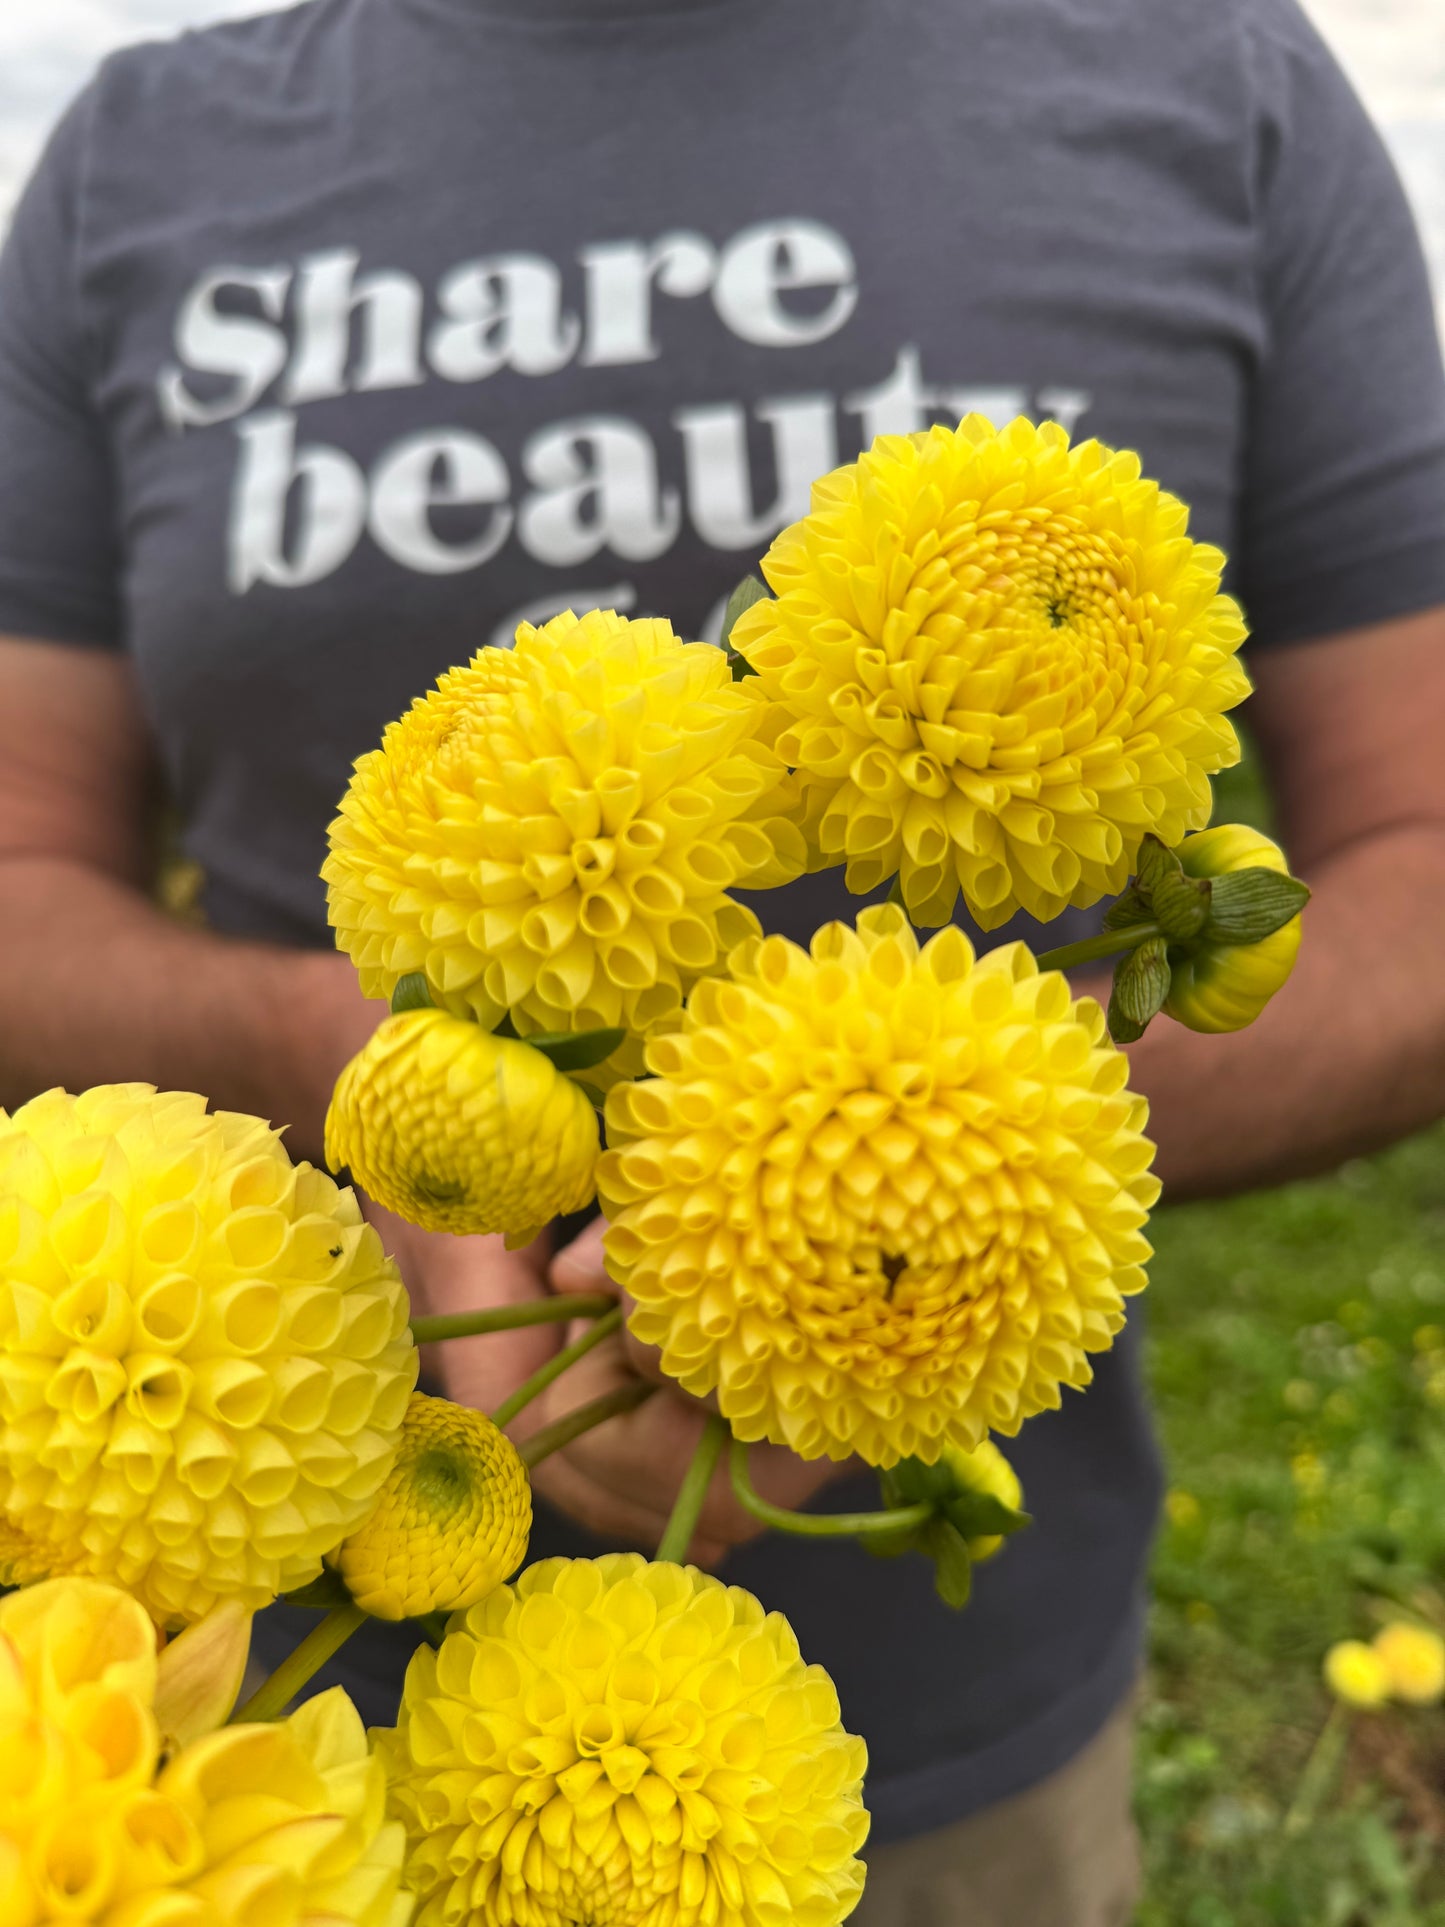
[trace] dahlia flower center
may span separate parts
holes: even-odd
[[[443,1448],[431,1447],[418,1454],[411,1468],[411,1481],[416,1494],[429,1511],[445,1519],[462,1511],[470,1503],[472,1482],[469,1468],[462,1457]]]

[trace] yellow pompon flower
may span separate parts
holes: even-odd
[[[85,1573],[126,1586],[162,1626],[197,1620],[225,1597],[254,1609],[319,1574],[323,1558],[369,1511],[391,1464],[417,1368],[404,1286],[350,1192],[307,1164],[294,1165],[269,1125],[238,1113],[207,1114],[204,1098],[137,1085],[98,1086],[76,1098],[55,1090],[0,1118],[0,1564],[14,1582]]]
[[[412,1224],[453,1233],[506,1233],[512,1243],[524,1243],[550,1220],[582,1207],[594,1196],[600,1129],[591,1101],[545,1055],[522,1042],[496,1037],[477,1024],[434,1008],[406,1011],[387,1018],[338,1079],[324,1129],[327,1160],[335,1170],[345,1168],[368,1195]]]
[[[1388,1674],[1390,1692],[1397,1699],[1413,1705],[1433,1705],[1445,1697],[1445,1640],[1435,1630],[1403,1622],[1394,1622],[1383,1628],[1373,1639],[1372,1648]]]
[[[598,1165],[610,1272],[636,1300],[631,1331],[661,1349],[664,1368],[694,1395],[714,1392],[737,1437],[781,1442],[807,1458],[859,1456],[880,1467],[912,1455],[932,1464],[949,1445],[973,1449],[990,1429],[1004,1434],[1092,1377],[1086,1354],[1108,1348],[1124,1320],[1124,1297],[1143,1288],[1149,1247],[1141,1231],[1159,1187],[1150,1175],[1145,1100],[1126,1090],[1127,1060],[1107,1040],[1102,1011],[1015,943],[978,959],[952,926],[920,948],[900,910],[889,904],[822,928],[808,953],[777,936],[734,952],[731,979],[698,986],[681,1032],[648,1044],[654,1079],[616,1087],[607,1101],[609,1148]]]
[[[372,1514],[331,1558],[356,1603],[374,1617],[390,1620],[469,1608],[509,1577],[525,1557],[533,1514],[527,1471],[514,1445],[486,1415],[418,1392],[410,1400],[397,1459]]]
[[[391,1802],[409,1834],[405,1877],[419,1897],[418,1927],[655,1927],[835,1926],[853,1910],[862,1887],[864,1745],[842,1729],[836,1692],[821,1667],[804,1664],[790,1626],[748,1593],[695,1569],[615,1553],[593,1560],[548,1559],[455,1620],[440,1650],[420,1649],[408,1668],[397,1729],[373,1735],[387,1763]]]
[[[971,1452],[955,1447],[946,1448],[939,1458],[963,1491],[984,1494],[999,1501],[1011,1510],[1020,1511],[1023,1505],[1022,1485],[1014,1468],[992,1440],[985,1437]],[[1001,1534],[968,1539],[969,1554],[976,1565],[993,1557],[1005,1543]]]
[[[311,1700],[286,1723],[223,1728],[191,1742],[163,1763],[163,1740],[154,1711],[157,1665],[155,1628],[137,1601],[115,1587],[86,1578],[43,1583],[0,1600],[0,1919],[12,1927],[258,1927],[406,1927],[414,1903],[400,1887],[403,1829],[384,1818],[385,1784],[356,1712],[340,1689]]]
[[[1249,944],[1227,944],[1203,938],[1170,953],[1170,990],[1163,1007],[1166,1013],[1187,1027],[1205,1033],[1233,1032],[1251,1024],[1292,973],[1302,938],[1302,918],[1297,915],[1267,937]],[[1212,878],[1255,867],[1288,875],[1288,864],[1280,847],[1261,833],[1241,824],[1219,825],[1185,838],[1174,851],[1188,877]]]
[[[521,1033],[619,1026],[639,1035],[675,1015],[688,987],[758,923],[727,891],[780,884],[801,872],[805,858],[786,767],[760,736],[763,714],[733,680],[723,651],[676,638],[667,622],[594,611],[518,628],[514,649],[483,648],[468,667],[451,670],[359,762],[332,829],[324,873],[338,945],[353,957],[367,996],[388,998],[401,976],[424,971],[436,1002],[491,1029],[510,1010]]]
[[[1391,1673],[1384,1659],[1373,1647],[1358,1640],[1344,1640],[1330,1646],[1323,1663],[1323,1674],[1329,1690],[1344,1704],[1359,1709],[1375,1709],[1387,1703],[1391,1692]]]
[[[805,830],[817,865],[846,860],[848,888],[864,894],[897,873],[912,920],[933,927],[950,919],[958,893],[983,929],[997,928],[1021,907],[1043,921],[1123,890],[1145,831],[1172,843],[1209,820],[1210,774],[1239,760],[1237,737],[1224,716],[1250,689],[1235,655],[1246,632],[1236,604],[1218,592],[1224,556],[1187,538],[1187,508],[1141,476],[1138,458],[1089,441],[1072,450],[1062,427],[1017,419],[1000,431],[976,414],[954,429],[879,438],[867,454],[814,484],[812,512],[777,537],[761,566],[778,599],[756,603],[736,624],[730,640],[759,673],[751,689],[771,708],[768,736],[802,779]]]

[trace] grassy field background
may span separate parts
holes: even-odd
[[[1151,1376],[1172,1486],[1155,1564],[1153,1655],[1138,1758],[1138,1807],[1149,1867],[1140,1927],[1356,1927],[1445,1927],[1445,1707],[1356,1716],[1343,1768],[1308,1828],[1285,1838],[1282,1825],[1329,1707],[1318,1667],[1332,1640],[1369,1634],[1401,1608],[1445,1628],[1445,1127],[1322,1180],[1224,1203],[1162,1210],[1153,1221],[1157,1253],[1147,1303]],[[1246,773],[1222,793],[1214,820],[1267,821],[1267,806]]]

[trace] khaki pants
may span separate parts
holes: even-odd
[[[849,1927],[1125,1927],[1141,1895],[1138,1843],[1131,1815],[1134,1704],[1132,1697],[1082,1753],[1046,1781],[941,1831],[864,1853],[869,1866],[865,1891]]]

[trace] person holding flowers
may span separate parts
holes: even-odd
[[[1152,1200],[1294,1176],[1439,1114],[1445,1003],[1434,961],[1445,846],[1434,723],[1445,704],[1445,396],[1417,248],[1388,164],[1291,0],[1212,12],[884,6],[842,23],[808,1],[637,9],[599,0],[380,0],[283,14],[121,56],[72,110],[16,216],[0,293],[0,1099],[141,1080],[286,1126],[296,1155],[329,1158],[359,1182],[376,1244],[314,1171],[239,1209],[336,1219],[348,1296],[389,1305],[398,1270],[423,1317],[627,1290],[632,1337],[543,1325],[451,1342],[440,1363],[451,1396],[537,1435],[591,1397],[632,1408],[537,1461],[531,1568],[451,1571],[474,1594],[396,1698],[416,1629],[363,1631],[337,1665],[380,1724],[426,1918],[555,1922],[660,1906],[832,1924],[856,1899],[862,1733],[874,1833],[859,1920],[1121,1921],[1132,1899],[1127,1717],[1156,1477],[1124,1304],[1140,1286]],[[384,1442],[338,1505],[326,1567],[381,1619],[416,1612],[441,1519],[516,1534],[527,1501],[491,1431],[456,1437],[411,1390],[402,1336],[377,1314]],[[67,1320],[121,1318],[85,1296],[110,1207],[60,1216],[57,1169],[123,1211],[136,1164],[59,1098],[40,1098],[0,1141],[48,1228],[25,1262],[78,1266]],[[1209,777],[1232,762],[1245,662],[1289,861],[1315,893],[1298,970],[1293,917],[1251,935],[1249,894],[1284,858],[1209,816]],[[147,796],[158,753],[206,877],[206,928],[169,921],[148,902]],[[166,1614],[205,1613],[167,1485],[113,1529]],[[168,1467],[211,1385],[127,1375],[146,1466]],[[44,1465],[29,1474],[5,1557],[77,1545]],[[708,1421],[708,1400],[739,1441],[682,1537],[670,1521]],[[775,535],[727,656],[685,640]],[[228,1556],[274,1593],[320,1543],[253,1544],[243,1519]],[[235,1327],[268,1371],[297,1375],[292,1323],[250,1307]],[[748,411],[775,435],[777,508],[736,482]],[[860,1511],[864,1537],[754,1535],[806,1503]],[[166,1124],[222,1166],[236,1126],[179,1111]],[[1019,1486],[1037,1522],[978,1576],[966,1619],[947,1610],[1018,1515]],[[610,1222],[570,1244],[544,1222],[586,1203],[595,1182]],[[659,1545],[741,1589],[603,1548]],[[6,1355],[45,1359],[61,1337],[27,1319]],[[485,1512],[479,1467],[505,1463],[510,1497]],[[866,1460],[902,1523],[881,1534]],[[1105,1028],[1101,958],[1125,950]],[[14,1428],[41,1368],[13,1370]],[[267,1306],[313,1283],[285,1271]]]

